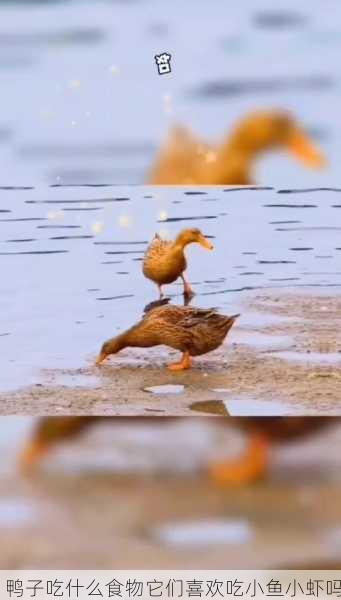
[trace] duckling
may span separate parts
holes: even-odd
[[[256,160],[262,153],[277,149],[284,149],[309,167],[318,168],[325,166],[326,160],[324,156],[315,146],[290,113],[279,110],[253,112],[240,121],[233,130],[220,145],[212,146],[200,140],[190,132],[182,127],[177,127],[172,131],[168,140],[158,156],[149,176],[149,184],[165,184],[244,185],[254,184],[253,167]]]
[[[192,357],[204,354],[214,350],[220,346],[239,315],[227,316],[219,314],[213,309],[203,309],[185,306],[168,305],[154,308],[146,313],[140,322],[123,333],[105,342],[95,364],[100,364],[109,355],[114,354],[127,347],[149,347],[165,345],[183,352],[182,360],[178,363],[169,365],[169,370],[176,371],[190,369],[192,365]]]
[[[174,241],[168,241],[162,240],[157,233],[147,249],[144,257],[143,266],[143,272],[146,277],[157,284],[160,292],[160,299],[163,296],[162,285],[172,283],[180,277],[183,281],[184,285],[184,295],[189,298],[193,297],[194,293],[184,274],[187,267],[186,257],[184,252],[187,245],[193,243],[197,243],[207,249],[212,250],[213,246],[204,236],[200,230],[196,228],[185,229],[180,232]]]

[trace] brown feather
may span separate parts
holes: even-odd
[[[126,347],[150,347],[160,345],[165,345],[183,352],[187,352],[192,356],[204,354],[213,350],[221,345],[236,319],[240,315],[229,316],[221,315],[213,309],[203,309],[187,306],[165,305],[152,309],[144,315],[141,321],[127,331],[105,343],[102,351],[106,355],[117,352]]]

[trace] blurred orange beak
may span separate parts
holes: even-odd
[[[290,153],[303,162],[308,166],[315,169],[324,168],[327,164],[327,160],[325,156],[321,153],[304,133],[299,130],[295,130],[295,132],[291,136],[289,140],[288,146]]]
[[[33,441],[26,447],[19,458],[19,467],[20,471],[24,474],[34,471],[36,467],[41,460],[45,455],[47,451],[47,446],[36,441]]]
[[[201,246],[209,250],[213,250],[214,248],[213,244],[206,238],[203,236],[201,236],[198,241]]]
[[[101,352],[98,356],[95,363],[97,365],[101,364],[105,359],[107,356],[108,355],[103,352]]]

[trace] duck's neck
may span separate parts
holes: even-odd
[[[253,183],[253,176],[254,164],[259,151],[254,148],[241,139],[241,134],[235,133],[221,144],[217,151],[216,161],[208,166],[210,180],[214,180],[214,184],[234,184],[247,185]]]
[[[153,340],[149,340],[146,336],[143,328],[140,323],[132,327],[123,334],[122,333],[123,341],[123,347],[149,347],[154,345]]]
[[[180,252],[184,252],[185,247],[187,246],[189,242],[184,237],[181,233],[177,236],[177,237],[173,243],[173,249],[176,251]]]
[[[188,242],[184,242],[183,240],[176,238],[172,245],[172,251],[176,253],[177,254],[183,254]]]
[[[127,335],[128,331],[123,333],[116,336],[110,340],[110,348],[112,353],[115,354],[129,345],[127,342]]]
[[[226,138],[221,145],[218,150],[218,155],[221,159],[230,157],[234,156],[243,157],[243,160],[250,165],[261,151],[261,149],[257,147],[248,140],[248,136],[240,131],[236,131]]]

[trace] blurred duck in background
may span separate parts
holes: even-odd
[[[274,446],[288,443],[305,438],[326,428],[341,423],[341,418],[317,417],[237,417],[233,418],[221,418],[216,423],[221,427],[237,428],[247,433],[247,449],[240,457],[208,465],[208,472],[210,476],[217,485],[224,487],[250,484],[265,478],[271,463],[271,451]],[[100,421],[109,421],[113,424],[126,422],[134,426],[146,421],[150,424],[150,417],[123,417],[83,416],[71,417],[46,417],[39,420],[34,430],[31,438],[25,446],[19,459],[19,465],[23,473],[29,473],[35,470],[41,460],[60,444],[76,437],[86,430]],[[158,427],[168,423],[170,419],[177,419],[177,417],[167,418],[153,418],[153,423]]]
[[[175,127],[171,132],[168,139],[162,148],[150,172],[148,183],[158,185],[194,185],[198,184],[207,185],[251,185],[256,183],[253,172],[256,160],[264,153],[279,150],[285,150],[310,168],[320,168],[326,165],[326,159],[291,115],[283,111],[274,110],[253,112],[240,121],[220,145],[212,146],[202,141],[184,127]]]

